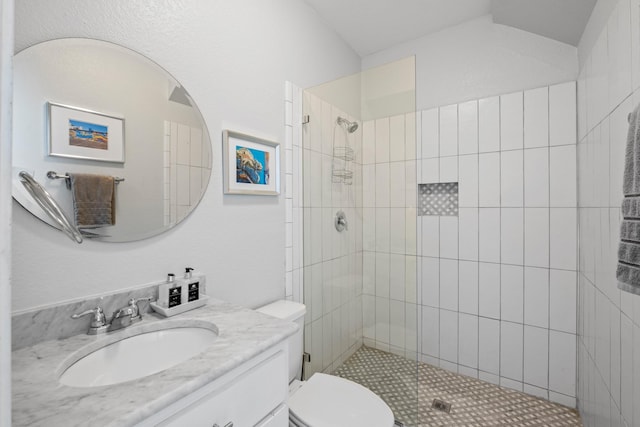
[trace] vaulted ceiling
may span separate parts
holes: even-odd
[[[403,42],[418,38],[490,13],[496,23],[510,26],[572,45],[577,46],[595,4],[597,0],[304,0],[362,57]]]

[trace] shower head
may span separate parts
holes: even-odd
[[[339,116],[337,119],[336,123],[342,126],[350,133],[351,133],[355,132],[358,128],[358,123],[356,122],[352,122]]]

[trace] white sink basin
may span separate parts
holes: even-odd
[[[202,327],[177,327],[169,329],[164,329],[148,332],[143,332],[106,345],[90,353],[71,364],[60,376],[60,382],[65,385],[79,387],[91,387],[115,384],[141,378],[168,369],[199,354],[216,341],[218,335],[216,330]]]

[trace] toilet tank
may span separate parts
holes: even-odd
[[[297,323],[300,329],[293,335],[289,337],[289,383],[295,379],[301,379],[302,367],[303,343],[304,317],[306,310],[305,304],[284,300],[280,300],[258,308],[257,307],[256,311],[281,319]]]

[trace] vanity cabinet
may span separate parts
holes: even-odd
[[[286,345],[281,344],[246,362],[220,378],[176,402],[172,403],[164,409],[138,425],[145,426],[182,427],[232,427],[284,427],[288,426],[288,409],[286,402],[288,391],[288,350]]]

